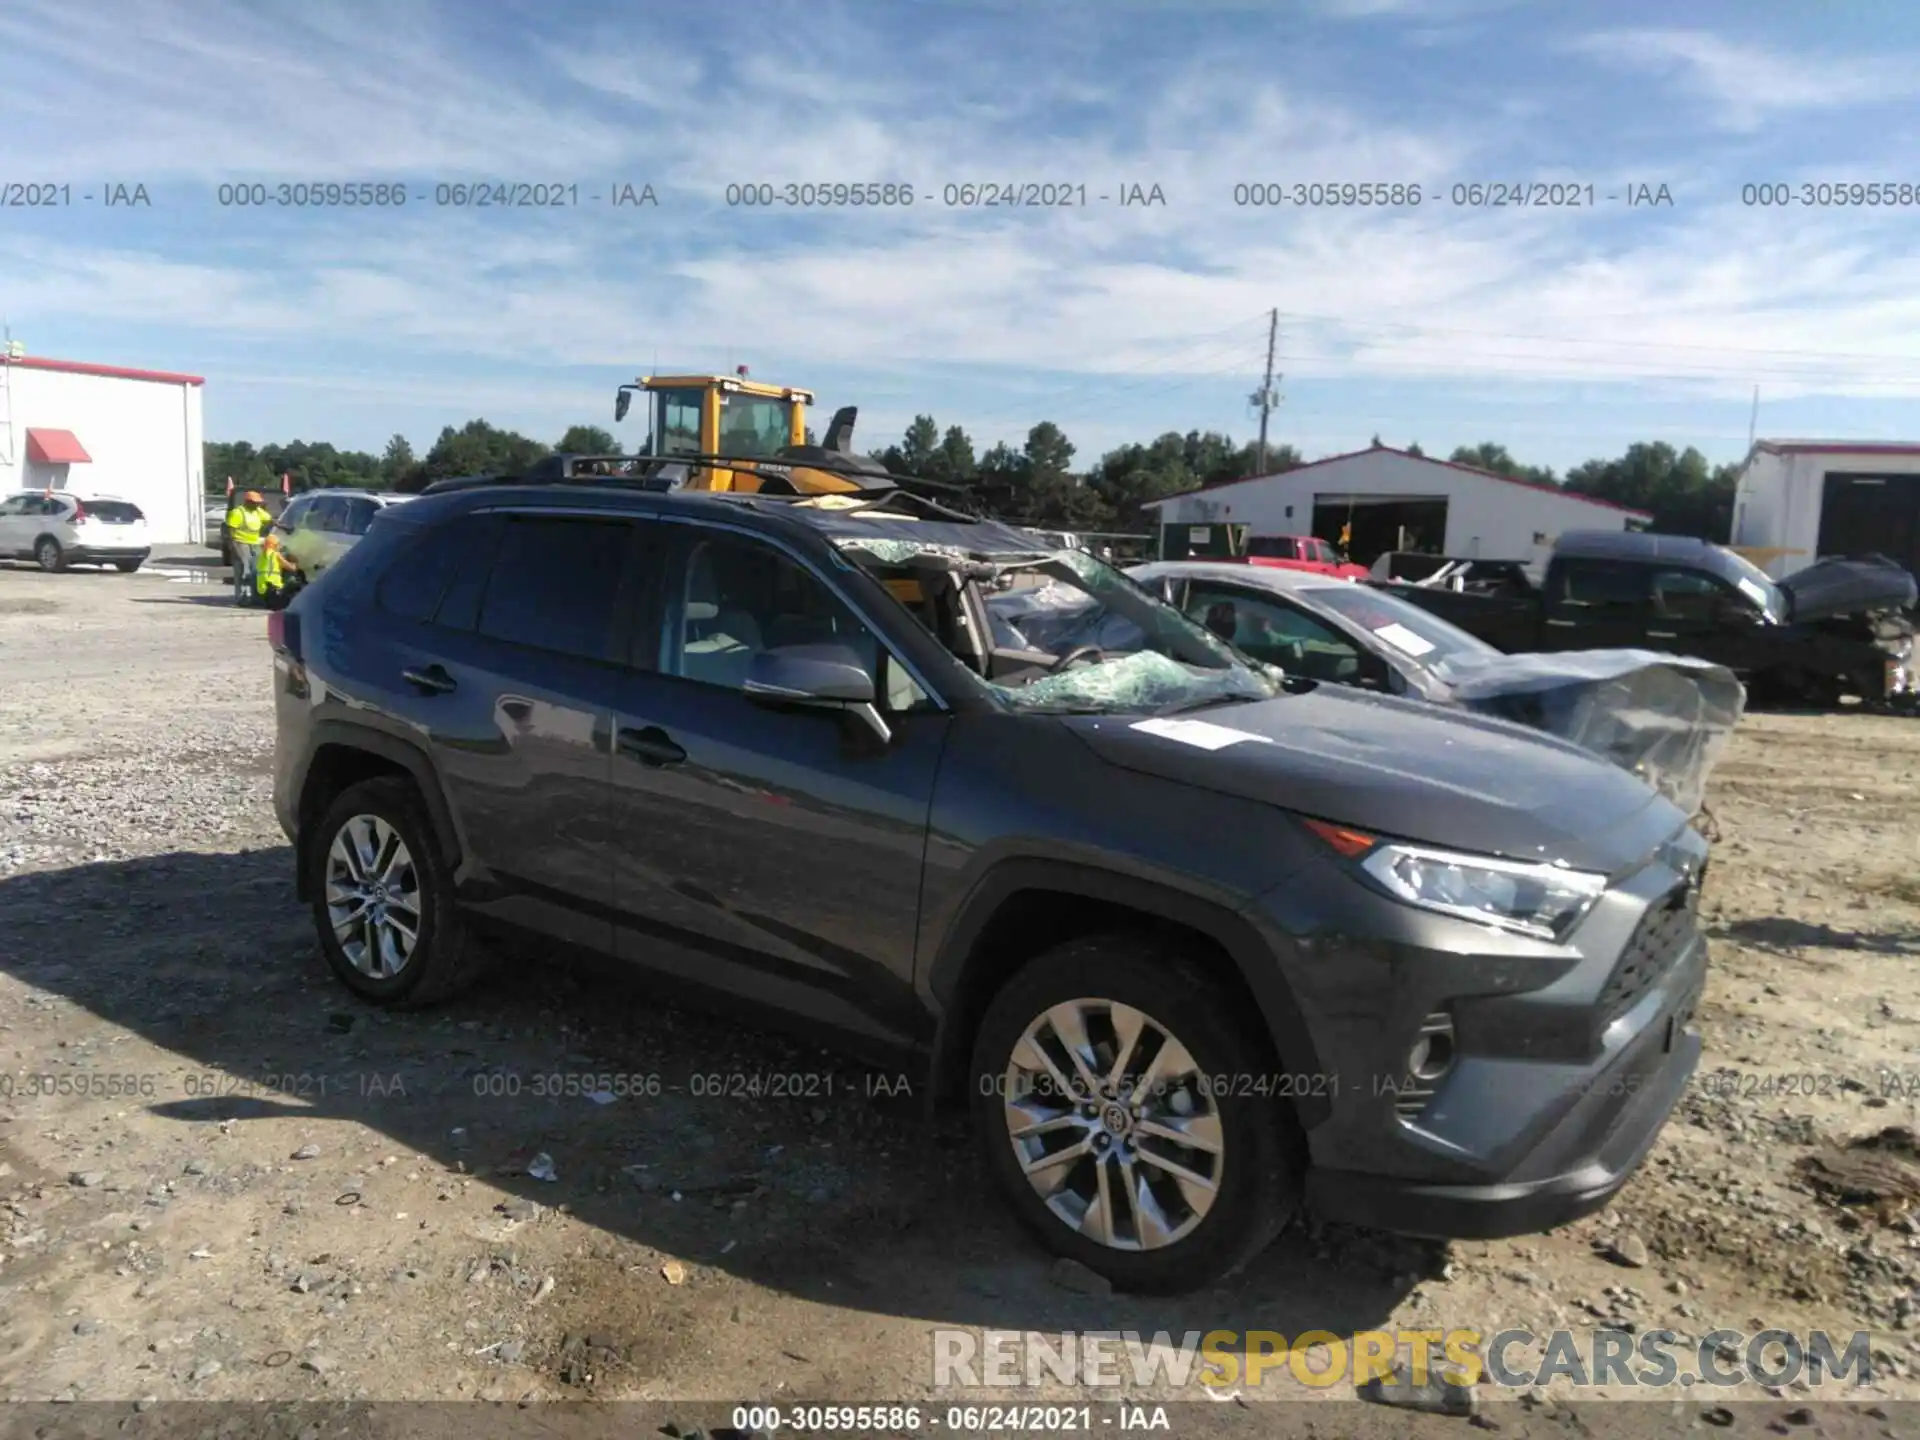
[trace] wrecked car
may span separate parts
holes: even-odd
[[[983,1170],[1039,1241],[1128,1289],[1187,1291],[1244,1265],[1300,1212],[1424,1235],[1488,1237],[1544,1230],[1603,1207],[1641,1163],[1694,1072],[1707,953],[1696,910],[1708,847],[1680,809],[1616,765],[1519,724],[1344,686],[1292,680],[1235,649],[1107,564],[893,489],[874,497],[665,492],[604,480],[475,484],[396,506],[269,624],[277,725],[274,803],[325,961],[342,984],[374,1005],[424,1005],[453,995],[485,969],[487,931],[509,929],[623,959],[668,993],[840,1043],[971,1116]],[[1063,648],[990,611],[988,598],[1076,589],[1110,620]]]
[[[1744,690],[1730,670],[1697,659],[1633,649],[1508,654],[1394,594],[1320,575],[1205,562],[1157,562],[1129,568],[1127,574],[1256,659],[1278,665],[1290,676],[1404,695],[1517,721],[1585,746],[1642,777],[1691,814],[1701,809],[1706,783],[1745,707]]]
[[[1690,537],[1595,530],[1560,535],[1538,585],[1519,567],[1507,567],[1491,579],[1448,582],[1453,565],[1418,583],[1371,581],[1509,652],[1627,647],[1696,657],[1731,669],[1756,703],[1800,702],[1831,707],[1850,696],[1879,707],[1911,708],[1920,697],[1913,659],[1915,579],[1890,562],[1825,560],[1778,581],[1727,548]]]

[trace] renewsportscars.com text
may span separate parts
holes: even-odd
[[[1866,1385],[1873,1380],[1870,1334],[1858,1331],[1838,1343],[1825,1332],[1716,1330],[1694,1341],[1660,1328],[1636,1334],[1621,1330],[1531,1332],[1523,1329],[1362,1330],[1344,1338],[1327,1331],[1305,1331],[1290,1337],[1276,1331],[1189,1331],[1177,1339],[1165,1331],[1071,1331],[1054,1333],[941,1329],[932,1333],[932,1378],[936,1388],[1029,1388],[1051,1383],[1095,1388],[1203,1385],[1216,1388],[1292,1384],[1321,1388],[1388,1378],[1403,1365],[1418,1385],[1434,1378],[1461,1385],[1489,1384],[1523,1391],[1559,1378],[1577,1386],[1670,1387],[1762,1385]]]

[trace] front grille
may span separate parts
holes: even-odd
[[[1677,884],[1642,920],[1597,1001],[1606,1025],[1625,1013],[1657,983],[1686,948],[1694,934],[1699,886],[1697,876],[1694,881]]]

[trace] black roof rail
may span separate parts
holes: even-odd
[[[880,508],[900,502],[930,518],[970,522],[981,518],[977,513],[938,501],[936,495],[968,496],[966,487],[893,474],[876,461],[862,457],[825,455],[809,446],[809,454],[770,457],[699,453],[658,456],[598,455],[546,455],[522,471],[451,478],[430,483],[422,493],[437,494],[489,485],[579,484],[660,492],[683,489],[685,480],[672,474],[673,469],[727,469],[747,471],[784,485],[781,491],[693,493],[739,494],[742,499],[797,501],[821,498],[793,492],[788,478],[794,469],[816,470],[864,483],[852,492],[837,492],[846,500],[861,502],[860,509]]]

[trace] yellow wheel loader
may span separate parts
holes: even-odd
[[[650,376],[619,387],[615,407],[616,423],[626,419],[636,393],[647,397],[649,437],[635,454],[655,462],[654,470],[678,489],[810,495],[854,494],[892,487],[893,480],[880,463],[852,453],[851,439],[858,407],[837,410],[821,445],[806,444],[806,407],[813,402],[812,392],[749,380],[744,366],[733,376]]]

